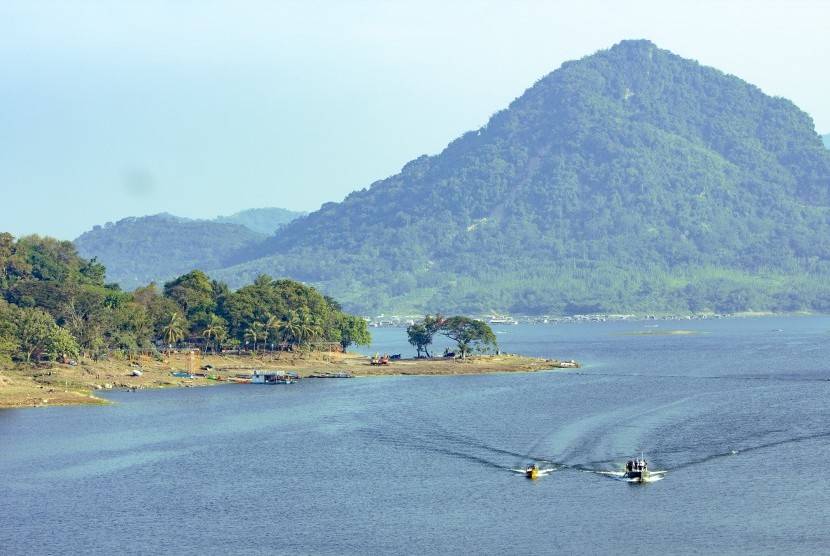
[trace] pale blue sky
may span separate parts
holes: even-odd
[[[234,1],[0,0],[0,230],[18,236],[33,233],[71,240],[97,224],[162,212],[201,219],[230,214],[249,208],[273,206],[308,212],[398,172],[405,163],[422,154],[436,154],[463,132],[483,126],[492,115],[567,60],[578,59],[627,39],[649,39],[660,47],[752,82],[769,94],[788,98],[812,116],[820,133],[830,133],[829,2],[824,0],[552,1]]]

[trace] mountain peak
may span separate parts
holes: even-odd
[[[262,272],[311,283],[355,312],[392,311],[482,313],[495,311],[524,313],[788,310],[803,308],[829,311],[830,287],[830,151],[824,148],[809,116],[785,99],[769,97],[754,85],[659,48],[649,40],[628,40],[564,65],[541,79],[481,128],[456,138],[438,155],[420,157],[405,165],[401,172],[291,223],[250,252],[251,260],[215,273],[235,286],[250,282]]]

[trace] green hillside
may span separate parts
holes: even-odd
[[[168,214],[126,218],[114,223],[95,227],[73,241],[79,253],[84,258],[94,258],[106,267],[108,281],[118,284],[127,291],[154,282],[161,283],[195,269],[205,271],[226,266],[237,260],[233,254],[247,246],[257,244],[289,222],[304,214],[279,208],[247,209],[231,216],[220,216],[213,220],[196,220],[178,217]]]
[[[438,310],[474,314],[490,312],[555,313],[654,311],[830,310],[830,231],[828,224],[830,157],[808,115],[786,99],[769,97],[747,82],[660,49],[648,41],[628,41],[567,64],[540,80],[484,126],[455,139],[440,155],[415,158],[397,174],[293,222],[278,235],[246,253],[250,261],[213,273],[233,285],[243,285],[262,272],[304,281],[339,299],[351,310],[428,312]]]
[[[266,235],[251,230],[243,225],[184,219],[167,214],[160,214],[138,218],[126,218],[119,221],[84,233],[73,242],[81,257],[95,259],[106,267],[106,281],[117,283],[126,291],[154,282],[161,283],[196,269],[205,271],[223,266],[226,258],[239,248],[262,240]]]

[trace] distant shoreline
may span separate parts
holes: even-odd
[[[343,373],[356,377],[391,376],[480,374],[489,373],[532,372],[562,368],[578,368],[578,363],[553,359],[535,358],[506,354],[469,356],[463,359],[441,357],[392,360],[388,365],[372,365],[370,357],[356,353],[338,354],[315,354],[305,356],[283,355],[265,359],[252,357],[227,355],[206,357],[175,354],[163,360],[119,361],[98,362],[82,359],[75,365],[54,364],[49,368],[27,369],[0,369],[0,408],[47,407],[75,405],[107,404],[112,402],[93,396],[96,391],[114,389],[152,389],[176,387],[198,387],[229,383],[229,379],[249,375],[255,370],[269,372],[282,372],[295,374],[304,379],[315,380],[309,375],[322,375],[330,373]],[[176,377],[173,372],[189,373],[190,376]]]

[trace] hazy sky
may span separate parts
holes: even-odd
[[[476,129],[537,81],[569,60],[582,58],[626,39],[649,39],[662,48],[737,76],[760,87],[766,94],[787,97],[813,117],[818,133],[830,133],[830,42],[827,38],[830,0],[546,1],[348,1],[288,1],[0,0],[0,230],[17,236],[33,233],[71,240],[97,224],[162,212],[206,219],[250,208],[273,206],[309,212],[398,172],[405,163],[422,154],[436,154],[465,131]]]

